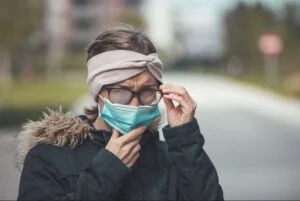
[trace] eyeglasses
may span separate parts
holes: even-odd
[[[161,90],[149,88],[142,89],[136,92],[130,90],[130,89],[118,87],[103,87],[108,90],[108,95],[109,99],[112,103],[116,103],[125,105],[129,104],[132,100],[134,96],[136,96],[141,104],[144,105],[156,105],[161,100],[162,96]]]

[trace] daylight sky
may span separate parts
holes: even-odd
[[[176,7],[185,7],[187,8],[196,6],[196,7],[200,6],[203,8],[212,9],[217,10],[222,12],[235,6],[238,2],[242,1],[248,3],[262,2],[262,3],[271,7],[271,8],[278,9],[282,8],[283,5],[287,2],[297,2],[297,0],[167,0],[170,1]]]
[[[292,2],[300,2],[300,0],[144,0],[144,4],[142,12],[145,15],[148,27],[148,33],[153,40],[162,47],[167,47],[174,43],[173,36],[174,30],[182,30],[186,32],[200,30],[201,34],[197,32],[198,35],[210,35],[204,40],[209,41],[217,41],[217,36],[217,35],[223,31],[222,26],[223,20],[223,16],[228,10],[232,9],[241,1],[252,4],[258,2],[262,3],[276,11],[275,13],[279,15],[283,14],[282,9],[285,3]],[[202,33],[201,30],[209,30],[216,35],[208,33]]]

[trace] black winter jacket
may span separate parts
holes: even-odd
[[[41,122],[31,122],[18,137],[21,165],[24,160],[19,189],[18,200],[223,200],[223,193],[218,178],[216,170],[211,161],[203,149],[204,139],[200,132],[196,119],[189,123],[174,128],[164,127],[163,131],[165,142],[159,140],[158,132],[145,132],[140,142],[141,146],[140,156],[133,167],[129,169],[113,154],[104,148],[110,137],[110,133],[92,129],[89,124],[74,116],[53,112]],[[33,143],[34,139],[38,142]]]

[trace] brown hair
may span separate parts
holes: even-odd
[[[87,60],[96,55],[107,51],[118,50],[128,50],[133,51],[147,55],[152,53],[156,53],[156,50],[153,44],[147,36],[143,33],[127,25],[125,26],[121,26],[112,28],[105,31],[99,34],[96,38],[89,46],[87,49]],[[91,121],[93,122],[97,119],[98,115],[98,109],[97,105],[90,108],[84,108],[84,112]]]

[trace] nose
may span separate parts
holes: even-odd
[[[135,95],[134,95],[130,103],[128,104],[132,106],[136,106],[136,107],[140,105],[140,102],[137,96]]]

